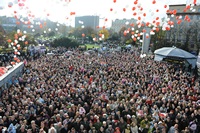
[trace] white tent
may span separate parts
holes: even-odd
[[[165,47],[158,49],[154,51],[155,56],[154,60],[158,61],[162,61],[165,58],[171,58],[169,57],[178,58],[185,59],[188,63],[192,65],[192,69],[193,68],[196,66],[196,62],[197,58],[196,56],[184,50],[174,47]]]

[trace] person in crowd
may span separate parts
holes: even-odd
[[[147,56],[141,59],[138,48],[133,51],[110,52],[104,53],[93,52],[88,54],[77,49],[71,49],[72,53],[66,57],[62,55],[50,56],[44,55],[29,59],[28,58],[22,74],[17,80],[15,76],[11,81],[16,81],[9,88],[2,91],[2,95],[0,101],[0,131],[7,130],[17,132],[37,133],[41,132],[45,133],[65,133],[63,132],[78,133],[92,132],[107,133],[122,132],[139,133],[150,132],[155,133],[164,132],[168,133],[183,132],[189,132],[200,133],[200,89],[199,82],[195,76],[184,71],[180,66],[177,70],[173,65],[166,62],[160,62],[154,61],[152,56]]]

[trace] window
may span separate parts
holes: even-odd
[[[200,8],[198,8],[198,12],[200,12]]]

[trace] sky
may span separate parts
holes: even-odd
[[[166,17],[166,12],[167,8],[164,8],[164,5],[181,4],[185,4],[193,0],[156,0],[156,4],[152,4],[152,0],[138,0],[138,4],[136,6],[134,3],[135,0],[116,0],[116,2],[112,2],[115,0],[0,0],[0,15],[12,16],[16,15],[22,18],[21,20],[23,21],[22,16],[26,17],[30,14],[35,15],[35,18],[48,19],[55,21],[59,23],[63,23],[67,25],[74,25],[74,20],[75,16],[93,15],[97,15],[101,18],[100,22],[100,26],[104,25],[108,27],[111,25],[111,21],[117,19],[121,19],[126,18],[128,19],[133,18],[137,18],[146,12],[146,16],[142,18],[142,20],[151,21],[151,19],[155,19],[157,17],[161,18]],[[26,6],[19,6],[19,3],[24,3]],[[134,12],[132,9],[133,7],[138,7]],[[137,14],[136,16],[132,16],[135,11]],[[69,15],[74,11],[75,15]],[[143,9],[141,12],[141,6]],[[198,3],[200,0],[197,0]],[[158,12],[155,10],[159,10]],[[107,21],[104,20],[107,19]]]

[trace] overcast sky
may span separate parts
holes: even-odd
[[[11,16],[15,13],[12,12],[16,11],[19,15],[27,16],[28,13],[33,13],[36,17],[45,18],[47,17],[47,14],[49,14],[48,18],[61,23],[65,22],[64,23],[73,25],[74,19],[75,16],[92,15],[96,15],[100,16],[101,19],[102,17],[101,26],[103,22],[104,24],[104,19],[107,18],[108,20],[105,25],[110,25],[111,20],[115,20],[117,18],[121,19],[124,18],[133,18],[133,13],[136,12],[137,14],[135,18],[139,18],[137,15],[141,15],[141,14],[146,13],[146,17],[142,19],[146,20],[154,18],[158,16],[161,18],[166,16],[166,10],[168,10],[164,8],[164,5],[178,4],[185,4],[189,1],[193,1],[192,0],[157,0],[155,4],[151,4],[153,0],[138,0],[138,2],[137,6],[134,3],[135,0],[116,0],[116,3],[113,2],[113,0],[71,0],[72,1],[70,2],[64,2],[66,1],[70,1],[70,0],[20,0],[22,1],[26,1],[26,4],[24,4],[28,7],[25,9],[19,8],[18,4],[17,3],[18,0],[0,0],[0,7],[4,9],[0,10],[0,15],[4,15]],[[143,8],[141,12],[138,8],[136,11],[132,11],[132,7],[137,7],[139,6]],[[75,15],[70,15],[70,12],[75,12]],[[8,5],[12,5],[12,8],[8,7]],[[123,11],[125,7],[126,11]],[[157,13],[156,10],[160,10]],[[200,1],[200,0],[197,0],[197,2]],[[112,8],[112,11],[109,10]]]

